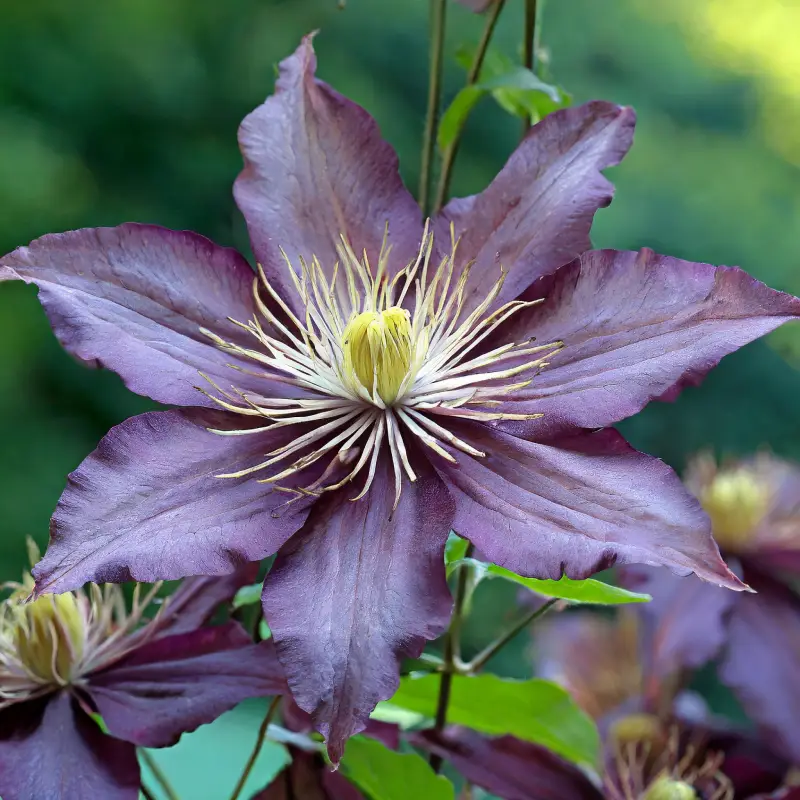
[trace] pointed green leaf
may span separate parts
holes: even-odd
[[[526,578],[497,565],[490,564],[485,566],[485,577],[499,577],[516,583],[540,595],[562,599],[575,603],[606,605],[613,605],[648,602],[652,599],[651,595],[634,592],[593,579],[573,580],[565,576],[558,580]]]
[[[237,609],[247,605],[251,605],[260,602],[262,590],[262,582],[241,587],[236,593],[233,599],[233,608]]]
[[[416,754],[403,754],[390,750],[376,740],[361,736],[355,736],[348,741],[341,764],[342,773],[354,784],[373,800],[453,800],[455,787],[445,777],[436,775],[426,761]]]
[[[452,680],[448,716],[448,722],[466,726],[490,735],[511,734],[521,739],[539,744],[574,762],[596,767],[599,753],[599,736],[594,722],[575,703],[563,688],[549,681],[538,679],[523,681],[507,680],[487,673],[475,676],[454,675]],[[441,677],[435,674],[421,677],[408,676],[401,679],[400,688],[388,703],[434,718]]]

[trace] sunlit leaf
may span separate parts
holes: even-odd
[[[436,775],[426,761],[416,754],[403,754],[390,750],[376,740],[356,735],[348,741],[340,767],[343,774],[373,800],[453,800],[455,787],[445,777]]]
[[[467,540],[460,537],[451,530],[446,543],[445,554],[445,564],[448,566],[453,563],[462,560],[466,555],[469,544]]]
[[[597,764],[599,749],[599,737],[595,724],[574,702],[563,688],[549,681],[538,679],[523,681],[502,679],[489,673],[475,676],[453,675],[448,712],[448,722],[466,726],[490,735],[511,734],[521,739],[542,745],[574,762],[593,766]],[[434,718],[441,679],[437,674],[420,677],[407,676],[401,679],[400,688],[388,703]]]
[[[604,605],[615,605],[648,602],[652,599],[651,595],[634,592],[593,579],[573,580],[565,576],[558,580],[527,578],[494,564],[482,565],[486,577],[498,577],[518,584],[537,594],[552,598],[564,599],[573,603]]]

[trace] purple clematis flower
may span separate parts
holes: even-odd
[[[624,583],[650,593],[655,597],[646,612],[658,619],[669,635],[662,638],[663,662],[692,669],[721,655],[720,678],[731,688],[774,747],[794,762],[800,761],[800,679],[793,654],[800,654],[800,598],[791,586],[800,574],[800,466],[768,454],[720,465],[708,454],[695,458],[687,470],[685,484],[698,497],[711,518],[714,536],[723,552],[757,594],[738,595],[720,591],[691,577],[679,578],[660,570],[639,567],[625,568]]]
[[[619,162],[632,142],[633,111],[600,101],[554,113],[535,126],[490,186],[481,195],[453,200],[428,224],[399,178],[396,157],[368,113],[316,79],[311,38],[282,63],[276,93],[244,120],[239,135],[246,166],[234,187],[259,265],[255,275],[243,257],[194,234],[135,224],[46,236],[0,260],[0,278],[35,283],[59,341],[83,362],[116,370],[132,390],[183,408],[138,416],[114,428],[73,475],[54,515],[50,548],[35,572],[37,593],[68,591],[88,581],[145,580],[225,573],[240,564],[278,553],[264,587],[263,606],[294,696],[328,740],[330,756],[337,762],[347,737],[362,729],[373,706],[396,690],[399,657],[416,654],[447,627],[451,604],[442,562],[446,537],[452,527],[496,563],[528,576],[580,578],[615,563],[658,563],[735,589],[742,586],[720,559],[704,513],[666,464],[632,450],[610,426],[657,398],[673,397],[685,384],[696,383],[722,356],[800,314],[800,300],[773,291],[738,270],[634,252],[587,252],[592,215],[611,200],[612,188],[600,171]]]
[[[286,692],[285,679],[271,643],[255,644],[236,621],[213,627],[203,625],[220,603],[230,599],[240,585],[253,579],[253,570],[248,567],[225,578],[188,578],[152,619],[139,626],[158,586],[143,595],[137,585],[129,613],[120,586],[91,586],[89,591],[44,596],[25,604],[22,599],[31,587],[23,586],[0,606],[0,794],[5,800],[80,799],[90,796],[110,800],[135,800],[139,795],[140,776],[135,747],[161,747],[175,744],[181,734],[209,722],[246,698]],[[109,734],[105,734],[89,715],[99,712]]]

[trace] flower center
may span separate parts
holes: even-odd
[[[255,363],[273,385],[294,385],[295,393],[288,397],[260,396],[233,387],[227,391],[203,375],[217,393],[202,392],[227,411],[264,420],[264,427],[210,431],[222,435],[248,435],[290,425],[304,426],[296,438],[271,452],[260,464],[217,477],[234,479],[269,470],[261,481],[274,484],[298,497],[338,489],[365,471],[364,486],[353,500],[363,497],[373,481],[380,452],[388,453],[395,481],[395,506],[399,501],[403,477],[416,481],[406,442],[410,437],[454,464],[457,459],[444,446],[479,458],[486,456],[451,431],[451,420],[532,420],[542,415],[509,412],[503,402],[507,396],[528,385],[532,378],[563,345],[559,342],[533,346],[530,340],[491,346],[491,335],[514,314],[541,301],[512,301],[492,309],[504,282],[503,271],[478,305],[467,307],[469,264],[456,273],[457,240],[451,227],[450,249],[435,265],[433,239],[426,226],[416,260],[391,274],[389,248],[385,239],[375,266],[365,254],[357,256],[344,236],[338,248],[339,260],[329,274],[315,258],[296,267],[283,255],[296,294],[290,303],[276,292],[260,265],[252,288],[256,314],[248,323],[232,320],[254,338],[257,346],[248,348],[201,329],[221,350]],[[326,455],[331,460],[322,477],[306,484],[300,474]],[[324,484],[346,464],[349,470],[342,479]]]
[[[33,678],[44,683],[64,685],[70,682],[74,667],[82,658],[86,640],[85,617],[76,597],[71,594],[47,595],[27,604],[21,604],[12,598],[8,601],[10,612],[3,617],[3,636],[13,642],[22,665]]]
[[[695,800],[698,796],[691,785],[683,781],[677,781],[666,777],[662,777],[658,779],[649,787],[644,795],[643,800]]]
[[[711,520],[714,537],[722,548],[731,551],[739,550],[751,540],[769,508],[770,500],[770,488],[747,468],[719,472],[700,495],[700,501]]]
[[[344,372],[352,380],[356,378],[365,389],[377,393],[387,405],[392,405],[412,363],[412,333],[409,311],[395,306],[379,312],[369,311],[358,314],[347,325],[344,331],[342,345],[344,357]]]

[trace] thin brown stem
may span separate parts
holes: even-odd
[[[497,0],[488,12],[485,26],[468,73],[465,86],[469,87],[474,85],[478,82],[488,48],[498,20],[505,4],[506,0]],[[458,152],[465,122],[464,120],[459,127],[453,140],[444,151],[442,158],[442,163],[433,210],[435,214],[441,209],[447,198],[454,165]]]
[[[178,795],[163,771],[147,750],[141,749],[139,753],[142,760],[148,769],[168,800],[179,800]]]
[[[146,785],[143,781],[140,784],[140,793],[144,796],[145,800],[157,800],[156,796]]]
[[[250,774],[263,747],[266,737],[269,725],[276,712],[282,697],[276,696],[271,702],[259,728],[255,744],[241,775],[231,795],[230,800],[238,800]]]
[[[457,666],[460,662],[460,635],[469,581],[469,566],[465,563],[460,566],[456,587],[453,612],[449,628],[445,637],[443,658],[444,664],[441,678],[434,725],[434,730],[440,732],[445,728],[453,678],[453,674],[459,670]],[[434,771],[438,772],[441,768],[443,759],[438,754],[432,754],[430,758],[430,764]],[[469,559],[474,549],[472,544],[469,544],[463,559]]]
[[[446,20],[447,0],[430,0],[430,39],[429,86],[426,117],[421,158],[419,192],[418,202],[424,214],[427,214],[432,177],[433,161],[441,100]]]
[[[538,0],[525,0],[523,31],[523,45],[522,66],[535,73],[538,45]],[[524,137],[533,121],[527,115],[523,120],[522,135]]]
[[[470,673],[476,673],[523,629],[545,614],[558,602],[558,598],[552,598],[538,608],[530,612],[522,618],[513,626],[475,656],[466,666],[466,670]]]

